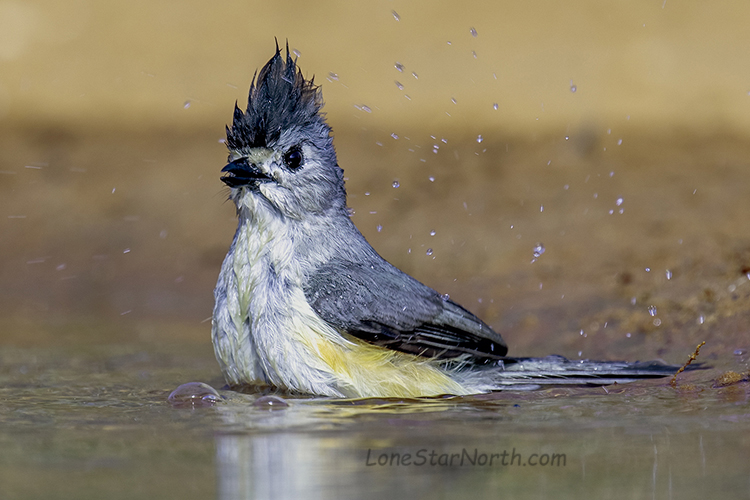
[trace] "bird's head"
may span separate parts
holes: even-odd
[[[235,104],[232,127],[227,127],[227,145],[229,149],[229,162],[222,170],[225,174],[221,179],[231,190],[231,197],[240,211],[243,206],[256,207],[260,204],[275,211],[280,215],[299,220],[310,214],[328,214],[332,211],[346,212],[346,198],[342,169],[338,166],[329,126],[320,110],[323,104],[320,88],[314,84],[312,79],[306,80],[290,55],[288,45],[285,59],[277,45],[275,54],[254,78],[250,89],[247,108],[244,112]]]

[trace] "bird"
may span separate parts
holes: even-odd
[[[477,394],[510,388],[535,389],[551,384],[600,385],[666,376],[679,368],[659,361],[637,362],[571,360],[556,355],[538,358],[508,356],[508,347],[501,335],[467,309],[390,264],[373,249],[351,220],[342,169],[338,164],[332,130],[325,118],[321,87],[305,77],[290,54],[287,41],[285,57],[276,42],[276,53],[253,77],[245,111],[235,104],[231,127],[226,127],[227,164],[221,169],[221,180],[230,190],[229,198],[235,205],[239,224],[221,268],[214,293],[212,340],[217,360],[229,388],[263,384],[290,394],[340,398],[412,398]]]

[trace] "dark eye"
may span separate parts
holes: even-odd
[[[302,165],[303,161],[303,156],[301,150],[297,148],[293,148],[286,153],[283,158],[285,164],[288,168],[293,170],[298,168]]]

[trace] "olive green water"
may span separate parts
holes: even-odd
[[[747,380],[750,325],[749,146],[733,137],[651,137],[624,132],[623,148],[605,130],[554,137],[480,142],[450,135],[438,155],[430,151],[434,141],[425,133],[389,142],[390,130],[338,134],[336,141],[356,222],[374,246],[392,262],[482,316],[505,337],[514,355],[562,354],[571,358],[660,359],[680,364],[705,340],[698,360],[712,368],[682,374],[673,388],[668,379],[601,388],[566,388],[420,401],[334,401],[286,398],[287,406],[257,404],[258,395],[219,390],[224,399],[213,407],[177,408],[166,402],[169,393],[184,382],[201,381],[220,389],[223,383],[209,342],[212,284],[232,235],[234,218],[217,178],[224,156],[213,132],[182,136],[138,136],[13,132],[3,134],[2,212],[3,312],[0,342],[0,498],[223,498],[552,498],[746,498],[750,496],[750,388]],[[741,380],[724,386],[716,378],[731,369]],[[532,264],[535,244],[543,242],[546,251]]]

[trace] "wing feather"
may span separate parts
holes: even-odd
[[[478,363],[486,363],[499,359],[507,353],[507,346],[501,337],[475,315],[383,260],[360,263],[338,260],[319,267],[307,280],[306,297],[312,308],[326,321],[339,330],[365,341],[387,348],[426,357],[445,359],[460,358]]]

